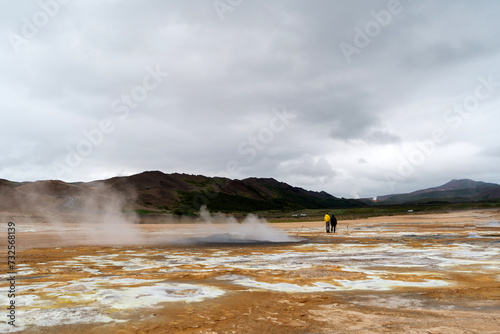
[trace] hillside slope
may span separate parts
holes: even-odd
[[[492,183],[488,183],[466,179],[454,179],[438,187],[435,187],[419,190],[409,193],[380,196],[376,199],[378,204],[389,204],[434,202],[471,202],[495,199],[500,199],[500,185]]]
[[[234,180],[218,177],[208,177],[200,175],[176,174],[167,174],[157,171],[152,171],[125,177],[118,177],[106,180],[100,181],[119,191],[135,191],[137,195],[137,203],[144,206],[148,207],[174,211],[178,213],[186,213],[197,211],[201,205],[206,205],[208,209],[226,212],[237,211],[246,212],[264,210],[288,210],[364,206],[361,202],[354,200],[340,199],[324,192],[316,192],[294,187],[271,178],[249,178],[242,180]]]
[[[180,214],[191,214],[198,211],[201,205],[206,205],[209,210],[227,212],[248,212],[264,210],[287,210],[314,209],[365,206],[361,201],[337,198],[325,192],[316,192],[294,187],[271,178],[249,178],[242,180],[232,180],[227,178],[182,174],[166,174],[159,171],[152,171],[124,177],[116,177],[104,180],[89,182],[68,183],[53,180],[17,183],[0,179],[0,209],[14,208],[23,209],[34,206],[45,207],[57,206],[64,209],[83,209],[89,206],[106,206],[111,198],[117,199],[121,206],[129,210],[165,211]]]

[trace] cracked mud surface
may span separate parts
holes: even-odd
[[[500,323],[500,210],[487,210],[442,214],[381,217],[352,221],[339,221],[338,234],[325,234],[322,222],[272,224],[274,229],[279,229],[296,238],[295,242],[272,243],[268,242],[171,244],[163,241],[175,236],[192,240],[194,234],[200,241],[204,234],[198,225],[141,225],[140,230],[151,239],[146,245],[100,246],[81,243],[78,228],[71,224],[54,227],[47,224],[19,223],[16,284],[17,324],[15,329],[0,320],[0,331],[32,333],[340,333],[499,333]],[[9,300],[4,292],[0,297],[3,306]],[[3,236],[1,246],[5,246],[6,232],[1,230]],[[0,289],[6,290],[7,282],[0,282]],[[223,225],[217,227],[224,236]]]

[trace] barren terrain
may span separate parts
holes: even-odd
[[[325,234],[324,222],[267,224],[260,221],[249,224],[177,224],[111,225],[93,224],[87,217],[85,225],[76,223],[69,217],[54,222],[26,214],[3,213],[0,242],[5,253],[2,257],[2,277],[7,277],[7,221],[16,222],[16,328],[7,324],[8,282],[2,279],[0,297],[3,313],[0,319],[0,332],[47,333],[402,333],[500,333],[500,209],[441,214],[392,216],[339,222],[337,234]]]

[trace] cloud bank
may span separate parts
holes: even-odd
[[[498,33],[500,29],[496,16],[500,5],[493,1],[474,3],[462,1],[380,1],[360,2],[330,1],[141,1],[84,1],[43,0],[8,3],[0,15],[1,59],[0,100],[3,123],[0,145],[0,177],[15,180],[62,179],[66,181],[85,181],[154,170],[244,178],[249,176],[270,177],[312,190],[324,190],[338,197],[368,197],[438,185],[456,177],[499,183],[499,135],[497,130],[500,86]]]

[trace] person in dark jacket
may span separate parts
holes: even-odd
[[[337,221],[336,217],[332,214],[330,218],[330,224],[333,229],[333,233],[337,232],[336,231]]]

